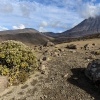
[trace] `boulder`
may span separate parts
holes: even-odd
[[[85,50],[90,50],[94,48],[95,46],[94,42],[93,44],[85,44],[84,47]]]
[[[54,46],[54,43],[53,43],[49,41],[47,41],[47,42],[44,46],[48,47],[53,46]]]
[[[88,64],[88,65],[85,71],[85,75],[91,80],[95,83],[99,83],[99,87],[100,85],[100,59],[96,59],[94,60]]]
[[[66,48],[71,49],[77,49],[77,46],[74,44],[69,44],[69,46],[68,44]]]

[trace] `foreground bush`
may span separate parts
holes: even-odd
[[[17,41],[10,40],[8,41],[2,42],[0,45],[0,74],[3,75],[8,76],[9,85],[12,85],[22,83],[29,77],[30,73],[34,72],[35,68],[36,70],[37,65],[37,61],[35,55],[34,57],[34,53],[33,50],[28,47],[22,43]]]

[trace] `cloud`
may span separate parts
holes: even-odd
[[[12,13],[13,11],[13,5],[10,3],[6,2],[2,2],[1,4],[0,2],[0,13]]]
[[[44,27],[48,26],[48,23],[46,21],[42,21],[39,25],[39,27]]]
[[[80,15],[84,18],[95,17],[100,14],[100,9],[99,11],[100,7],[100,4],[95,4],[94,5],[93,0],[91,1],[93,2],[89,2],[82,4],[81,3],[81,7],[78,7],[78,11]]]
[[[0,31],[8,30],[8,28],[0,26]]]
[[[13,29],[24,29],[26,27],[22,24],[18,25],[20,26],[13,26]]]
[[[46,28],[45,30],[44,28],[45,27],[39,27],[39,32],[47,32]]]

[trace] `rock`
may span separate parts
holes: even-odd
[[[94,60],[88,64],[88,65],[85,71],[85,75],[91,80],[95,83],[98,83],[100,86],[100,59],[96,59]]]
[[[68,74],[68,73],[64,75],[64,78],[67,78]]]
[[[43,46],[49,47],[50,46],[54,46],[54,43],[53,43],[49,41],[47,41],[47,43]]]
[[[50,59],[50,58],[45,56],[45,58],[44,56],[42,60],[45,61],[49,61]]]
[[[69,44],[69,46],[68,44],[66,48],[71,49],[77,49],[77,46],[74,44]]]
[[[75,53],[76,53],[76,50],[71,50],[68,52]]]
[[[94,43],[91,45],[95,46],[97,44]]]
[[[90,52],[95,55],[100,55],[100,50],[96,50],[94,51]]]
[[[39,50],[43,50],[43,46],[41,46],[40,45]]]
[[[57,49],[61,52],[64,52],[64,49],[60,48]]]
[[[67,78],[68,74],[68,73],[64,75],[62,75],[63,78]]]
[[[0,76],[0,92],[4,91],[7,87],[8,81],[8,80],[7,76]]]
[[[46,69],[45,65],[41,65],[41,70],[45,70]]]
[[[85,50],[90,50],[94,48],[96,46],[92,44],[85,44],[84,47]]]

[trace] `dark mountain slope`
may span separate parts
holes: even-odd
[[[98,16],[94,18],[90,18],[86,19],[79,24],[73,28],[64,32],[60,34],[59,33],[59,37],[81,37],[87,35],[98,33],[100,33],[100,16]]]

